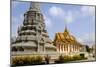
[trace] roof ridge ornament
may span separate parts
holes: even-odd
[[[64,33],[70,34],[69,33],[67,29],[67,24],[65,27]]]

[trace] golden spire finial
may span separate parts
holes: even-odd
[[[65,29],[64,32],[68,32],[67,27],[67,25],[65,25]]]

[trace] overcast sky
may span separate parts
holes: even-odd
[[[67,28],[71,35],[75,36],[76,39],[80,42],[84,44],[86,44],[90,45],[94,44],[95,38],[95,7],[93,6],[86,6],[78,5],[64,4],[60,4],[44,3],[40,3],[41,7],[41,11],[44,16],[46,27],[47,30],[50,38],[51,39],[53,40],[55,36],[55,33],[59,32],[63,32],[65,28],[66,25],[67,27]],[[29,10],[29,8],[30,2],[22,2],[18,1],[20,2],[13,1],[12,4],[11,12],[12,24],[11,22],[12,30],[11,28],[12,37],[15,36],[17,36],[17,32],[18,26],[22,25],[24,17],[23,16],[24,13]]]

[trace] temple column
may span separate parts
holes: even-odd
[[[77,46],[75,46],[75,51],[77,51]]]
[[[67,46],[67,52],[69,52],[69,43]]]
[[[64,46],[64,53],[66,51],[65,48],[65,43]]]
[[[68,51],[68,44],[66,45],[67,47],[67,53]]]
[[[58,49],[57,52],[61,51],[60,50],[59,47],[60,49],[60,45],[57,49]],[[58,43],[58,45],[59,45],[59,44]]]
[[[62,48],[63,50],[64,53],[64,43]]]
[[[77,47],[76,49],[78,52],[78,46],[75,47]]]
[[[67,48],[65,43],[65,52],[67,52]]]
[[[60,44],[60,52],[62,52],[62,44]]]
[[[76,48],[76,44],[75,47],[75,51],[77,51]]]
[[[74,51],[76,51],[75,44],[74,46]]]
[[[67,45],[65,46],[66,48],[66,53],[67,51]]]
[[[63,45],[63,53],[64,51],[64,43]]]
[[[63,43],[61,46],[61,52],[63,52]]]
[[[60,52],[62,52],[62,44],[60,44]]]
[[[65,46],[65,53],[66,51],[66,44]]]
[[[75,44],[74,46],[74,53],[75,51]]]
[[[79,45],[78,47],[78,52],[79,50]]]
[[[72,44],[71,43],[71,53],[73,50]]]
[[[63,52],[65,52],[65,43],[64,46],[63,44],[64,48]]]
[[[74,51],[74,44],[73,46],[73,53]]]
[[[62,46],[62,52],[64,52],[64,43]]]
[[[60,51],[60,43],[59,45],[59,53]]]
[[[73,53],[73,43],[71,46],[71,50]]]
[[[68,52],[71,52],[71,43],[69,46],[70,51]]]
[[[68,52],[70,52],[70,44],[68,44]]]
[[[59,48],[56,49],[59,49],[59,51],[56,52],[60,52],[60,44],[59,43]]]
[[[73,45],[73,51],[75,51],[75,45]]]
[[[73,49],[73,53],[74,51],[74,45],[72,45]]]
[[[60,45],[60,53],[61,51],[61,43]]]

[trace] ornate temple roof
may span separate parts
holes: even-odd
[[[77,43],[77,45],[81,46],[83,45],[79,43],[73,35],[71,35],[67,29],[66,27],[63,33],[59,32],[55,34],[54,44],[56,41],[58,42],[71,43]]]
[[[68,30],[65,28],[65,31],[62,33],[58,32],[57,34],[56,32],[56,37],[55,38],[60,41],[65,40],[75,40],[75,37],[69,34]]]

